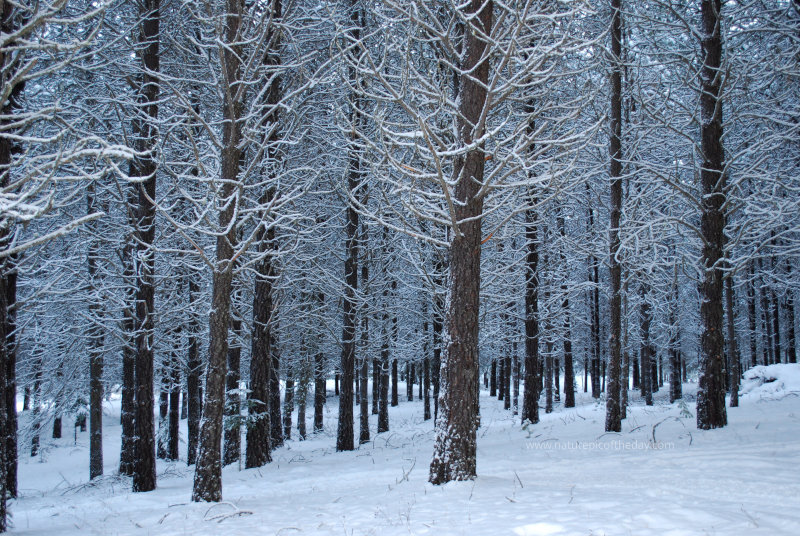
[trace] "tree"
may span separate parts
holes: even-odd
[[[612,0],[611,44],[612,64],[611,84],[610,147],[611,166],[610,170],[611,182],[611,198],[609,242],[610,246],[609,263],[611,279],[611,308],[609,380],[606,403],[606,415],[605,430],[609,432],[621,432],[620,388],[627,389],[627,385],[620,386],[621,343],[622,336],[621,315],[622,311],[621,298],[621,289],[620,244],[619,231],[622,206],[622,151],[621,147],[622,131],[622,86],[621,45],[622,39],[621,0]]]
[[[725,202],[724,155],[722,137],[722,91],[724,74],[722,68],[722,4],[720,0],[701,0],[701,37],[702,59],[700,104],[702,165],[699,174],[703,193],[700,231],[703,241],[701,262],[702,272],[700,313],[703,329],[701,338],[700,371],[697,399],[697,426],[701,429],[717,428],[727,425],[727,416],[725,408],[724,345],[722,290],[723,286],[723,258],[725,218],[724,207]]]

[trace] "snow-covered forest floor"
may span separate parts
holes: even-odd
[[[338,453],[334,450],[337,399],[330,397],[326,406],[325,431],[301,443],[295,439],[273,453],[274,463],[252,471],[229,465],[223,472],[224,504],[190,503],[193,470],[182,463],[158,463],[158,490],[141,494],[130,493],[130,480],[115,476],[120,448],[119,402],[107,403],[104,427],[105,477],[88,484],[88,433],[78,433],[76,445],[71,429],[66,426],[63,440],[45,439],[42,458],[30,458],[26,449],[20,453],[20,498],[11,503],[13,534],[82,535],[186,534],[267,535],[320,534],[353,535],[430,534],[506,534],[529,535],[566,534],[800,534],[800,365],[778,365],[778,381],[758,386],[759,381],[744,382],[741,407],[728,410],[729,427],[713,431],[698,431],[694,419],[694,384],[684,384],[687,404],[668,404],[666,386],[658,392],[654,407],[646,407],[635,393],[621,434],[603,434],[604,406],[580,390],[576,409],[564,409],[560,403],[552,414],[542,414],[540,423],[525,431],[501,403],[482,390],[477,480],[438,486],[427,484],[427,473],[433,446],[433,422],[422,420],[422,402],[415,400],[390,409],[391,431],[374,437],[375,416],[371,417],[373,440],[352,452]]]

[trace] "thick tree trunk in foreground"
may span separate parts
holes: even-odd
[[[141,54],[143,70],[138,103],[143,106],[148,119],[140,124],[140,134],[147,156],[134,161],[134,176],[145,180],[138,185],[137,224],[136,228],[137,244],[136,294],[135,369],[135,449],[133,477],[133,492],[146,492],[155,489],[156,483],[153,372],[154,315],[155,311],[154,260],[155,221],[156,209],[152,201],[156,199],[156,173],[157,165],[154,153],[159,135],[155,122],[158,118],[160,54],[159,50],[160,0],[144,0],[141,13],[142,17],[140,41],[144,48]]]
[[[700,77],[702,86],[700,96],[702,165],[700,171],[702,194],[702,209],[700,229],[703,239],[701,263],[702,277],[700,288],[701,301],[700,314],[703,329],[700,348],[700,375],[697,394],[697,425],[699,429],[710,429],[727,425],[725,398],[723,314],[723,273],[721,264],[723,254],[725,217],[723,210],[725,198],[723,170],[724,154],[722,140],[722,105],[721,100],[722,76],[721,0],[701,0],[703,66]]]
[[[456,158],[454,169],[457,228],[453,230],[450,246],[448,293],[446,316],[447,336],[440,369],[442,387],[439,398],[439,414],[436,421],[436,436],[429,480],[434,484],[442,484],[450,481],[470,479],[476,477],[476,434],[479,422],[479,398],[478,357],[481,221],[483,210],[483,199],[477,195],[483,179],[485,158],[482,147],[477,147]],[[487,84],[489,72],[489,60],[484,55],[487,44],[478,34],[491,35],[493,1],[472,0],[461,8],[469,26],[465,31],[460,80],[460,115],[458,120],[459,142],[466,147],[483,134],[484,126],[480,121],[487,102]]]
[[[611,49],[612,54],[611,95],[611,120],[610,154],[611,198],[609,240],[609,267],[611,283],[610,312],[610,365],[606,403],[606,411],[605,432],[621,432],[620,392],[620,372],[622,331],[621,326],[621,268],[619,259],[620,245],[620,235],[619,231],[622,206],[622,153],[621,140],[622,126],[621,45],[622,32],[621,17],[621,0],[612,0]]]
[[[226,46],[221,55],[222,59],[224,92],[223,115],[223,143],[221,163],[222,186],[219,194],[222,204],[219,216],[219,229],[227,231],[216,238],[216,263],[212,277],[212,306],[209,321],[209,361],[206,376],[205,398],[192,496],[193,501],[219,502],[222,498],[221,467],[221,444],[225,395],[225,385],[227,362],[234,247],[236,243],[236,228],[232,224],[237,202],[236,195],[242,149],[240,117],[242,110],[240,87],[242,47],[240,43],[240,29],[245,0],[226,0],[227,21],[223,37]]]

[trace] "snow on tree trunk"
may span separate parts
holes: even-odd
[[[450,245],[448,289],[445,310],[445,333],[440,372],[439,414],[436,420],[436,436],[429,480],[433,485],[476,477],[476,434],[479,423],[479,360],[478,349],[480,293],[481,221],[483,198],[478,195],[483,179],[485,157],[482,145],[478,144],[456,158],[453,171],[456,204],[455,213],[458,226],[452,233]],[[493,1],[472,0],[461,7],[466,23],[461,64],[458,129],[459,142],[466,148],[484,133],[483,117],[487,101],[487,84],[489,73],[489,57],[484,55],[488,44],[483,36],[491,35],[493,8]]]
[[[143,70],[140,82],[138,101],[144,108],[147,118],[138,124],[138,133],[142,141],[145,156],[134,159],[131,175],[144,180],[137,185],[138,195],[136,218],[136,253],[135,338],[135,409],[134,426],[135,456],[133,460],[133,492],[146,492],[155,489],[156,482],[153,374],[153,349],[155,322],[154,252],[156,206],[152,203],[156,198],[156,178],[157,164],[155,154],[159,133],[155,123],[158,117],[160,52],[159,48],[160,0],[145,0],[139,9],[142,20],[139,41],[143,48],[141,54]]]
[[[216,238],[216,261],[212,277],[212,299],[209,323],[209,361],[206,374],[205,398],[200,432],[198,453],[191,501],[219,502],[222,498],[221,467],[221,449],[230,317],[232,277],[234,247],[236,243],[236,227],[232,224],[238,201],[236,185],[239,179],[239,169],[242,153],[240,116],[242,109],[240,86],[242,49],[240,33],[244,0],[227,0],[225,8],[227,15],[222,37],[225,45],[221,53],[223,82],[225,89],[223,101],[223,129],[221,159],[221,175],[219,229],[223,231]]]

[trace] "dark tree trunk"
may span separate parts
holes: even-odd
[[[723,272],[720,263],[723,254],[725,217],[723,205],[726,198],[723,171],[724,154],[722,140],[722,110],[721,93],[723,74],[722,70],[721,0],[701,0],[703,66],[700,77],[702,86],[700,96],[702,165],[700,171],[702,194],[702,209],[700,230],[703,238],[701,265],[703,275],[700,290],[701,299],[700,316],[703,329],[700,348],[700,375],[697,394],[697,426],[701,429],[719,428],[726,425],[724,361],[723,310],[722,302]]]
[[[89,403],[90,433],[90,464],[89,471],[91,480],[103,474],[102,408],[103,386],[103,349],[104,335],[100,323],[101,304],[93,300],[89,307],[89,320],[90,324],[87,331],[87,345],[89,357],[90,399]],[[96,287],[95,283],[97,263],[99,256],[99,251],[97,221],[88,223],[90,236],[87,254],[88,289],[91,293]],[[96,213],[95,183],[90,183],[87,187],[87,215]]]
[[[641,358],[640,369],[641,376],[640,381],[641,394],[648,406],[653,405],[652,392],[652,369],[651,358],[650,329],[652,318],[651,306],[647,299],[646,293],[644,285],[641,286],[641,307],[640,311],[641,331],[641,339],[640,354]]]
[[[373,381],[372,404],[372,414],[377,415],[379,411],[379,402],[381,378],[381,365],[379,359],[373,359],[372,367],[373,371]]]
[[[53,421],[52,436],[53,439],[62,439],[62,416],[56,416]]]
[[[7,367],[9,354],[7,335],[6,331],[8,323],[7,278],[5,273],[0,273],[0,386],[4,389],[0,399],[0,428],[4,436],[8,426],[8,398],[5,391],[7,387],[8,371]],[[8,474],[6,466],[8,453],[8,443],[5,437],[0,437],[0,532],[5,532],[7,528],[7,503],[9,487]],[[5,139],[0,145],[6,145]],[[3,236],[4,243],[7,236]],[[0,146],[0,150],[5,148]],[[4,235],[7,230],[3,230]],[[10,162],[10,159],[5,161]]]
[[[781,363],[781,356],[780,325],[779,316],[780,318],[780,302],[773,287],[771,292],[772,302],[773,339],[773,349],[774,363]]]
[[[323,431],[324,427],[323,419],[324,413],[324,408],[326,400],[326,388],[325,365],[324,354],[320,351],[315,355],[314,368],[315,373],[314,390],[314,414],[313,429],[315,433]]]
[[[570,408],[575,407],[575,382],[574,367],[572,349],[572,339],[568,281],[569,273],[563,249],[560,253],[561,263],[565,270],[564,277],[561,287],[561,291],[563,295],[562,306],[562,313],[564,316],[564,332],[563,336],[564,358],[564,373],[565,371],[564,386],[565,399],[564,408]],[[557,221],[561,238],[566,238],[566,233],[564,219],[560,214]]]
[[[361,345],[363,354],[361,359],[360,384],[360,390],[361,392],[360,401],[359,443],[362,444],[370,441],[369,420],[370,411],[368,391],[369,369],[369,311],[365,303],[362,309],[362,316]],[[365,295],[367,292],[367,283],[369,279],[369,267],[365,256],[361,269],[361,277]],[[362,231],[362,249],[364,252],[368,251],[368,237],[366,227]]]
[[[170,371],[169,411],[168,434],[166,460],[177,461],[179,458],[179,435],[180,413],[180,402],[181,384],[179,363],[177,355],[171,354]]]
[[[378,417],[377,433],[382,433],[389,430],[389,420],[388,416],[389,398],[389,336],[387,328],[388,317],[384,312],[382,326],[382,339],[380,363],[381,370],[379,410]],[[389,292],[384,289],[384,300]]]
[[[530,205],[525,214],[525,228],[527,248],[526,257],[525,321],[525,370],[523,402],[521,419],[523,423],[527,422],[534,424],[539,423],[539,406],[538,401],[540,392],[539,349],[539,323],[538,300],[539,284],[538,263],[539,259],[538,242],[538,199],[531,196]],[[534,126],[531,120],[527,128],[527,136],[532,136]],[[526,110],[530,115],[534,113],[533,105],[529,103]]]
[[[257,231],[256,243],[261,258],[257,264],[254,286],[250,374],[250,389],[247,396],[248,412],[248,424],[246,436],[245,468],[259,467],[271,462],[271,450],[282,441],[275,437],[281,435],[279,387],[277,377],[277,358],[273,357],[274,341],[272,316],[273,312],[272,284],[276,274],[272,260],[277,251],[274,226],[269,224],[268,209],[276,193],[272,186],[264,191],[260,200],[263,224]],[[266,39],[269,49],[263,60],[266,69],[265,78],[269,79],[266,102],[265,130],[267,134],[267,161],[270,166],[279,165],[282,155],[280,149],[281,133],[278,126],[280,119],[279,105],[283,96],[279,70],[281,65],[280,50],[282,33],[278,24],[282,19],[282,0],[272,0],[271,24]],[[320,302],[324,302],[324,296],[321,292],[318,297]],[[269,173],[273,173],[274,167],[269,167]],[[324,380],[323,376],[323,401],[324,405]],[[323,373],[315,369],[315,373]]]
[[[134,470],[135,444],[135,353],[133,337],[135,329],[134,300],[131,287],[127,285],[132,284],[134,277],[132,259],[132,237],[131,242],[127,245],[123,254],[124,263],[123,280],[126,284],[126,305],[123,312],[122,331],[126,336],[122,349],[121,414],[121,444],[119,474],[132,477]]]
[[[633,358],[633,368],[632,372],[633,378],[633,383],[632,388],[635,390],[640,389],[640,381],[641,377],[640,372],[640,362],[638,358]]]
[[[189,278],[188,285],[188,297],[191,311],[189,320],[188,333],[187,377],[188,413],[187,426],[188,430],[187,447],[187,464],[192,466],[196,462],[202,406],[201,384],[202,364],[198,351],[197,335],[198,327],[194,312],[194,302],[200,287],[193,279]]]
[[[167,423],[169,407],[169,376],[166,365],[162,366],[159,394],[159,418],[158,423],[157,446],[156,454],[158,459],[166,459],[167,455],[166,445],[167,433]]]
[[[749,338],[750,348],[750,366],[754,368],[757,364],[757,329],[756,298],[754,284],[754,261],[751,260],[748,264],[749,266],[749,276],[746,287],[747,291],[748,315]]]
[[[270,348],[272,353],[271,358],[272,366],[270,371],[269,398],[270,430],[270,443],[273,450],[283,445],[284,441],[281,414],[280,382],[279,377],[280,358],[277,345],[276,330],[274,326],[270,331],[270,337],[271,341]]]
[[[512,377],[511,381],[512,385],[512,415],[518,415],[519,411],[519,399],[520,377],[520,361],[517,352],[517,341],[514,341],[512,345]]]
[[[241,398],[239,389],[241,357],[241,348],[240,344],[241,334],[241,319],[236,315],[232,315],[231,324],[231,335],[233,339],[233,344],[229,344],[227,355],[227,366],[225,394],[223,445],[223,466],[239,462],[241,457]]]
[[[450,244],[447,310],[445,314],[448,333],[441,364],[441,380],[445,388],[440,392],[433,460],[430,467],[430,483],[441,484],[451,481],[471,479],[476,476],[476,434],[479,421],[479,355],[478,351],[480,288],[481,217],[483,210],[483,198],[478,195],[484,172],[485,160],[482,144],[455,158],[453,169],[456,219],[459,227],[453,230]],[[489,74],[489,58],[484,54],[488,44],[479,36],[491,34],[493,1],[472,0],[460,7],[467,25],[463,33],[462,73],[458,77],[460,92],[458,99],[460,108],[457,123],[459,141],[462,147],[468,146],[483,135],[485,127],[481,121],[487,102],[487,85]]]
[[[306,439],[306,412],[309,378],[308,369],[307,356],[304,356],[304,361],[301,365],[301,372],[298,379],[297,399],[298,415],[297,420],[298,438],[301,442]]]
[[[551,341],[547,339],[546,344],[546,354],[544,358],[544,373],[545,406],[545,412],[549,414],[553,412],[553,361],[552,350],[553,345]],[[548,329],[546,330],[549,332],[552,330]]]
[[[611,0],[612,11],[611,36],[612,70],[611,74],[610,157],[611,195],[609,241],[609,266],[611,287],[610,308],[610,328],[609,347],[610,367],[606,400],[606,411],[605,432],[621,432],[620,383],[621,343],[622,337],[621,316],[622,312],[621,295],[621,269],[619,257],[620,249],[620,222],[622,206],[622,86],[621,43],[622,39],[621,0]]]
[[[17,450],[16,369],[16,305],[17,280],[16,255],[0,259],[0,331],[0,533],[7,530],[7,499],[17,497],[17,474],[18,454]],[[24,52],[17,54],[14,50],[17,44],[14,35],[19,29],[20,20],[28,17],[25,7],[18,7],[16,3],[0,2],[0,29],[5,37],[0,55],[0,69],[2,73],[4,99],[0,121],[0,131],[4,134],[0,138],[0,190],[5,194],[13,194],[13,190],[8,190],[13,162],[12,155],[17,149],[13,136],[17,127],[11,126],[16,120],[14,116],[20,106],[19,100],[25,87],[23,72]],[[0,250],[6,250],[13,234],[14,216],[8,218],[8,226],[0,227]]]
[[[677,264],[673,278],[672,293],[670,300],[670,310],[669,314],[670,334],[669,348],[670,356],[670,404],[682,398],[681,365],[680,361],[679,340],[679,323],[678,319],[679,297],[679,291],[677,281]]]
[[[793,290],[790,286],[787,290],[786,310],[787,312],[787,335],[788,339],[787,344],[787,350],[786,363],[797,363],[796,341],[795,320],[795,304]],[[791,281],[792,271],[792,266],[789,260],[786,261],[787,275],[787,279]]]
[[[561,401],[561,397],[560,395],[561,391],[560,380],[560,363],[559,359],[555,358],[553,368],[553,375],[555,391],[554,394],[554,399],[557,403]]]
[[[283,410],[283,436],[285,440],[291,440],[292,418],[292,414],[294,407],[294,391],[295,387],[292,375],[291,370],[287,370],[287,378],[285,384],[285,388]]]
[[[510,391],[511,383],[511,358],[507,356],[503,358],[504,364],[504,391],[505,395],[504,400],[504,409],[510,409],[511,401]]]
[[[133,159],[130,176],[144,179],[138,185],[138,200],[136,208],[136,255],[139,260],[136,264],[135,323],[135,396],[133,482],[133,492],[146,492],[155,489],[156,482],[153,378],[154,293],[154,249],[156,208],[152,201],[156,199],[156,174],[157,164],[154,153],[160,135],[155,123],[158,119],[160,54],[159,50],[160,0],[144,0],[140,8],[141,24],[139,43],[143,48],[141,55],[143,66],[138,99],[139,103],[144,109],[147,119],[138,125],[141,145],[147,155]]]
[[[498,386],[497,395],[498,401],[503,401],[505,397],[505,379],[506,375],[505,366],[506,362],[505,357],[500,357],[498,361],[498,376],[499,382]]]
[[[491,363],[490,388],[490,396],[494,397],[497,396],[497,373],[498,375],[497,366],[497,360],[493,359]]]
[[[323,421],[324,407],[326,400],[326,375],[324,355],[321,346],[315,356],[314,370],[315,378],[314,403],[314,432],[321,432],[324,427]],[[324,307],[324,295],[320,290],[317,294],[318,306],[320,310]]]
[[[430,349],[429,345],[428,326],[428,303],[427,298],[424,298],[423,309],[423,335],[423,357],[420,384],[420,397],[423,401],[423,419],[427,421],[431,419],[430,390],[430,366],[429,353]]]
[[[398,382],[398,363],[397,359],[393,359],[391,363],[391,406],[394,407],[399,405]]]
[[[733,273],[729,272],[725,279],[725,290],[728,348],[728,361],[727,366],[731,396],[730,401],[730,407],[738,407],[739,403],[738,395],[740,372],[738,353],[735,329],[735,310],[734,305],[735,301],[733,283]]]
[[[204,404],[192,497],[193,501],[219,502],[222,498],[221,487],[221,444],[225,395],[225,386],[228,350],[234,248],[236,243],[236,227],[232,225],[236,207],[234,198],[238,181],[242,149],[240,120],[242,112],[240,85],[242,48],[240,31],[244,0],[226,0],[227,23],[222,37],[226,46],[221,54],[223,77],[223,82],[229,89],[224,92],[221,167],[222,185],[220,195],[222,206],[219,215],[219,228],[227,231],[216,238],[216,262],[212,276],[212,300],[209,321],[209,334],[210,342]]]
[[[766,284],[762,276],[759,290],[761,309],[762,339],[762,343],[763,365],[769,365],[773,363],[773,359],[772,352],[773,348],[772,341],[772,324],[769,315],[769,306],[766,289]],[[762,260],[759,258],[759,271],[763,272],[764,269]]]
[[[40,432],[41,426],[40,419],[42,403],[41,382],[43,374],[43,361],[41,355],[37,355],[33,363],[33,390],[32,394],[33,402],[33,407],[31,416],[32,428],[31,449],[30,456],[34,457],[38,455],[40,443]]]
[[[354,440],[353,392],[355,369],[355,335],[356,329],[359,243],[358,237],[359,215],[353,203],[348,203],[346,230],[345,290],[343,302],[343,315],[340,394],[336,450],[346,451],[355,449]],[[357,197],[361,182],[360,156],[355,131],[360,118],[358,111],[358,97],[354,92],[349,95],[350,119],[354,127],[348,150],[348,188],[350,195]],[[361,54],[358,46],[361,38],[361,9],[357,0],[350,0],[350,18],[351,26],[347,32],[347,52],[350,62],[348,74],[351,87],[358,85],[358,76],[355,65]]]
[[[270,435],[271,417],[269,409],[270,399],[270,381],[272,373],[271,318],[273,308],[272,297],[272,284],[274,272],[270,254],[274,241],[274,227],[268,230],[260,229],[258,239],[258,251],[263,256],[257,265],[253,301],[253,322],[251,348],[250,381],[248,396],[248,422],[246,441],[246,453],[245,468],[260,467],[271,461],[271,439]]]

